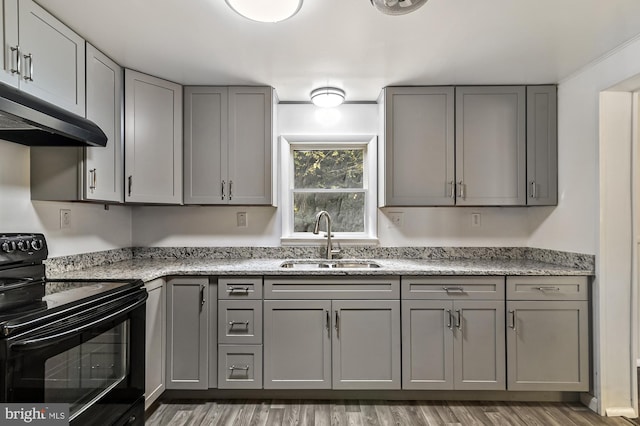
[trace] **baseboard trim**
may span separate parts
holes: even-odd
[[[580,396],[580,402],[588,408],[593,411],[599,414],[601,414],[598,410],[598,400],[595,396],[588,393],[581,393]]]
[[[629,418],[634,418],[638,416],[636,410],[631,407],[612,407],[606,409],[605,412],[606,416],[611,417],[616,417],[621,416]]]

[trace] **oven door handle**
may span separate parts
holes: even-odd
[[[96,319],[76,328],[38,338],[16,341],[10,344],[12,349],[18,351],[25,351],[44,347],[58,343],[60,339],[63,339],[69,336],[75,335],[89,329],[100,325],[137,308],[145,303],[148,296],[146,291],[136,296],[134,301],[122,308],[105,316],[99,314],[94,316]]]

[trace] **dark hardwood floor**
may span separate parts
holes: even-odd
[[[154,426],[170,425],[175,426],[243,425],[252,426],[308,425],[343,425],[356,426],[397,425],[401,426],[426,425],[478,425],[553,426],[612,425],[631,426],[631,422],[627,419],[602,417],[578,403],[497,402],[439,401],[368,401],[272,400],[222,400],[218,401],[174,401],[160,404],[147,420],[145,425]]]

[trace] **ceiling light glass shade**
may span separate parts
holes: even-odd
[[[392,15],[401,15],[406,14],[412,12],[416,10],[425,4],[428,0],[370,0],[373,6],[380,11],[385,14]]]
[[[314,105],[321,107],[329,108],[339,106],[344,102],[345,98],[345,92],[341,89],[333,87],[324,87],[313,90],[310,95],[312,101]]]
[[[228,5],[236,12],[244,17],[254,21],[274,23],[285,20],[296,14],[302,5],[303,0],[225,0]]]

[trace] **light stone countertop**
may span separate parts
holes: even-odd
[[[310,265],[293,269],[282,268],[280,265],[288,259],[221,259],[190,258],[186,259],[138,259],[128,260],[66,272],[47,271],[47,277],[54,279],[140,279],[146,282],[159,278],[169,276],[276,275],[283,276],[310,275],[323,276],[369,276],[392,275],[430,276],[443,275],[489,275],[582,276],[590,276],[595,274],[592,270],[588,270],[529,260],[429,260],[407,259],[353,259],[360,262],[368,260],[379,264],[381,268],[328,269]],[[294,262],[311,262],[311,259],[295,259]],[[338,259],[338,261],[348,261],[348,259]],[[318,262],[325,261],[319,258]]]

